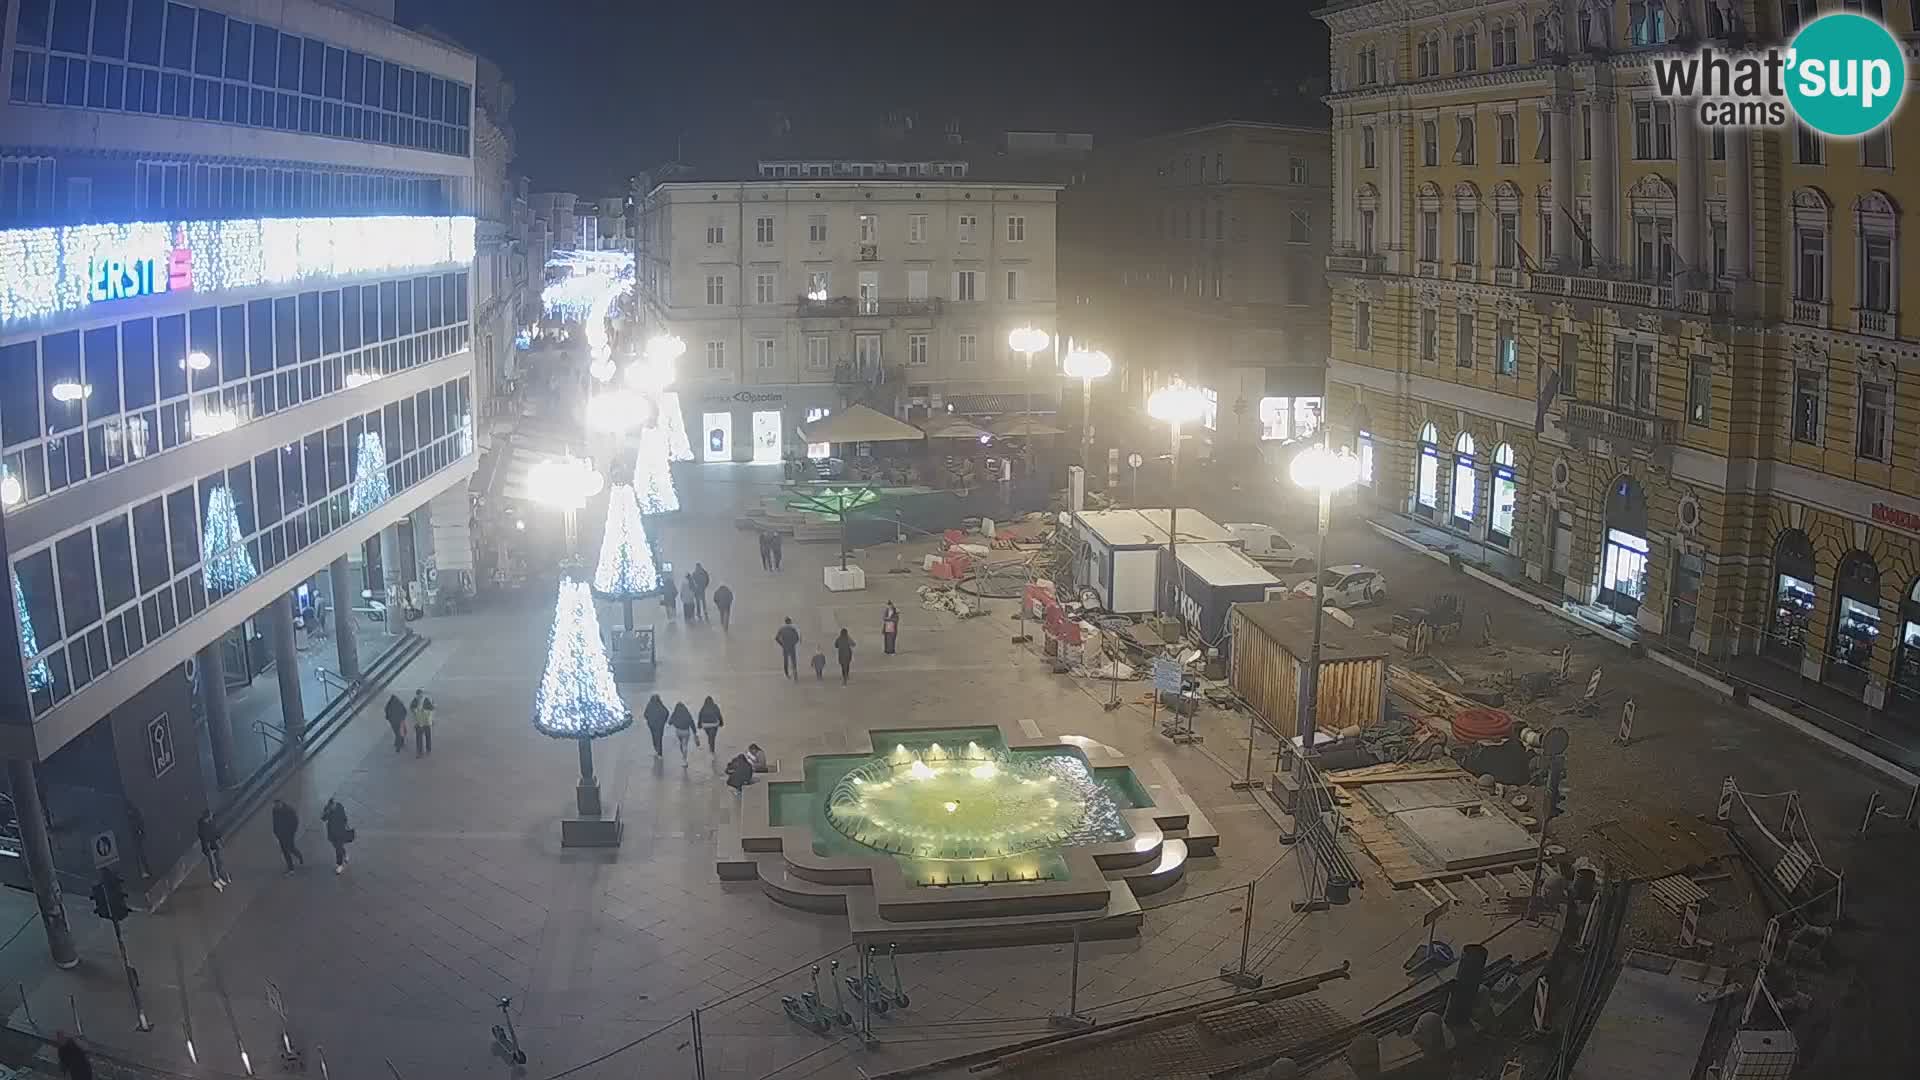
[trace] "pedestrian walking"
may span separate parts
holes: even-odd
[[[346,847],[356,839],[356,832],[351,825],[345,807],[335,798],[330,797],[323,808],[321,816],[325,826],[327,839],[334,851],[336,863],[335,868],[336,875],[343,873],[349,863]]]
[[[723,722],[721,711],[712,696],[708,694],[699,710],[697,718],[698,727],[705,737],[711,754],[717,753],[717,733]]]
[[[801,639],[799,632],[793,623],[790,617],[783,619],[783,624],[773,637],[782,652],[783,674],[797,681],[797,647]]]
[[[843,627],[833,643],[836,653],[842,677],[842,684],[846,685],[849,677],[855,643],[847,629]]]
[[[675,704],[670,715],[670,724],[674,731],[678,748],[682,756],[683,769],[687,763],[690,743],[695,727],[695,721],[692,713],[683,701]]]
[[[213,886],[222,892],[230,882],[224,870],[223,847],[223,837],[209,810],[203,810],[196,823],[196,834],[209,867]]]
[[[385,708],[385,715],[393,734],[395,753],[401,752],[405,745],[405,726],[408,715],[407,705],[395,694],[391,694]]]
[[[70,1080],[93,1080],[95,1073],[88,1054],[73,1035],[63,1032],[57,1034],[57,1060],[61,1069]]]
[[[818,682],[823,680],[827,661],[823,651],[816,649],[811,659],[811,666]]]
[[[899,622],[899,610],[890,600],[884,608],[882,618],[883,640],[884,651],[888,656],[896,653],[896,644]]]
[[[713,597],[714,603],[718,610],[723,632],[727,631],[730,626],[730,612],[734,598],[733,592],[728,585],[723,584],[714,590]]]
[[[783,546],[783,538],[780,533],[776,532],[771,535],[771,545],[772,569],[777,572],[782,569]]]
[[[435,719],[435,705],[431,697],[423,697],[419,707],[414,716],[414,726],[417,758],[431,754],[433,747],[432,735]]]
[[[773,570],[771,534],[763,531],[758,534],[758,541],[759,551],[764,571],[769,571]]]
[[[643,715],[649,732],[656,757],[663,757],[663,739],[670,712],[658,694],[652,694],[643,709]]]
[[[661,604],[666,610],[666,617],[671,621],[677,604],[677,588],[674,580],[670,573],[661,578]]]
[[[697,609],[700,618],[704,620],[708,618],[707,601],[707,591],[711,582],[711,575],[700,562],[696,561],[693,571],[689,575],[695,591]]]
[[[272,829],[286,865],[286,873],[291,876],[297,863],[304,865],[304,857],[298,848],[296,842],[299,826],[299,819],[296,811],[282,799],[274,799],[271,815]]]
[[[696,597],[696,590],[693,578],[690,572],[685,576],[681,589],[681,605],[684,620],[690,623],[696,619],[698,611]]]

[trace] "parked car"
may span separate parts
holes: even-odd
[[[1293,545],[1289,539],[1271,526],[1257,523],[1226,523],[1222,526],[1230,533],[1243,541],[1247,555],[1270,570],[1279,573],[1302,573],[1312,570],[1317,562],[1312,548]]]
[[[1376,602],[1387,596],[1387,584],[1383,574],[1378,569],[1358,564],[1346,564],[1328,567],[1294,587],[1293,594],[1298,597],[1311,599],[1315,591],[1315,583],[1317,579],[1324,589],[1324,604],[1341,608]]]

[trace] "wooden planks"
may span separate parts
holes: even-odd
[[[1701,823],[1640,818],[1629,821],[1610,819],[1596,823],[1582,838],[1577,846],[1612,866],[1616,873],[1635,881],[1651,881],[1711,866],[1727,854],[1726,842],[1716,829]]]
[[[1677,915],[1683,914],[1687,907],[1706,902],[1708,895],[1696,882],[1682,874],[1675,874],[1652,880],[1649,884],[1649,890],[1652,895]]]

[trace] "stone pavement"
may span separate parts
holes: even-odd
[[[731,527],[738,509],[777,483],[778,467],[710,466],[682,470],[683,513],[652,523],[681,572],[698,559],[737,594],[733,629],[660,621],[658,691],[670,701],[714,694],[726,714],[720,755],[655,760],[639,727],[595,747],[604,790],[627,824],[618,852],[561,851],[556,820],[570,805],[578,765],[571,747],[536,735],[528,718],[550,618],[551,586],[466,616],[422,622],[434,643],[392,689],[426,688],[440,705],[434,755],[396,754],[377,711],[364,711],[282,791],[302,814],[307,867],[284,877],[264,814],[229,836],[230,889],[218,894],[196,876],[163,909],[125,926],[156,1031],[136,1034],[109,929],[79,896],[68,899],[85,960],[77,972],[52,972],[28,899],[1,912],[18,931],[0,950],[0,986],[19,987],[43,1030],[70,1027],[70,996],[92,1041],[133,1060],[206,1076],[241,1076],[240,1047],[258,1069],[273,1069],[280,1023],[268,1006],[267,983],[279,987],[300,1045],[323,1047],[331,1075],[421,1079],[506,1073],[487,1035],[497,997],[511,995],[531,1077],[692,1076],[695,1045],[688,1013],[701,1006],[706,1076],[842,1076],[922,1060],[1035,1030],[1069,1004],[1070,945],[907,957],[901,967],[913,1005],[874,1024],[882,1043],[870,1050],[803,1032],[781,1015],[778,998],[805,988],[809,962],[854,964],[844,919],[783,909],[751,886],[722,886],[713,875],[714,835],[736,812],[718,765],[751,740],[782,759],[865,746],[869,727],[1009,721],[1047,735],[1080,734],[1129,756],[1150,786],[1174,776],[1222,831],[1219,858],[1196,861],[1184,882],[1155,898],[1140,940],[1084,947],[1079,1004],[1101,1015],[1168,1006],[1225,990],[1216,973],[1240,957],[1247,880],[1260,877],[1249,938],[1252,967],[1271,977],[1353,961],[1355,977],[1321,996],[1354,1012],[1406,985],[1399,962],[1420,938],[1421,897],[1376,886],[1352,905],[1298,919],[1290,911],[1301,881],[1265,808],[1230,787],[1245,737],[1222,729],[1198,747],[1176,747],[1149,730],[1143,708],[1103,712],[1104,689],[1053,675],[1034,653],[1009,643],[1011,609],[964,622],[922,610],[912,592],[921,576],[874,573],[864,594],[828,595],[819,582],[834,545],[787,545],[784,574],[762,572],[751,535]],[[860,643],[850,687],[784,680],[771,634],[786,614],[802,628],[804,651],[846,625]],[[359,834],[348,873],[333,875],[317,812],[330,794],[345,801]],[[1450,917],[1442,929],[1457,945],[1492,933],[1505,923],[1477,910]],[[889,597],[905,612],[898,656],[880,654],[879,611]],[[1532,927],[1507,930],[1494,949],[1532,953]],[[28,1010],[11,994],[10,1024],[26,1028]]]

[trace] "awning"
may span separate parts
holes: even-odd
[[[999,418],[989,425],[989,429],[993,434],[1003,437],[1025,437],[1063,435],[1064,430],[1047,422],[1039,417],[1028,414],[1016,414]]]
[[[904,441],[919,441],[927,436],[920,429],[863,405],[855,405],[801,427],[801,432],[808,443],[838,443]]]
[[[944,406],[953,413],[972,416],[989,415],[1012,412],[1031,412],[1044,415],[1058,412],[1058,397],[1057,388],[1031,393],[948,394],[944,398]]]
[[[957,416],[931,418],[926,426],[925,436],[930,439],[943,438],[955,438],[975,440],[992,435],[988,430]]]

